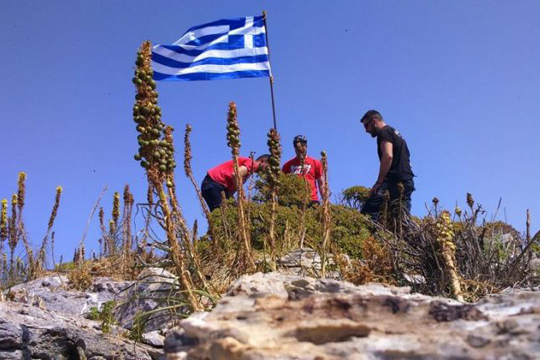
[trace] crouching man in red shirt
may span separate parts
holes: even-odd
[[[293,145],[296,153],[296,157],[286,162],[281,170],[286,174],[292,173],[305,178],[310,187],[311,193],[311,201],[310,205],[319,204],[319,200],[317,190],[317,186],[322,199],[324,199],[323,188],[324,190],[324,179],[322,175],[322,167],[320,161],[307,155],[307,138],[302,135],[297,135],[293,140]]]
[[[222,201],[222,197],[221,193],[224,192],[227,199],[229,198],[237,191],[234,173],[234,164],[232,159],[209,170],[201,185],[201,189],[202,195],[211,211],[221,206]],[[250,158],[242,157],[238,157],[239,172],[243,180],[243,184],[255,172],[261,172],[266,168],[270,155],[265,154],[260,156],[254,162]]]

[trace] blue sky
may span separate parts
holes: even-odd
[[[57,185],[65,188],[56,223],[56,254],[70,258],[84,231],[87,219],[102,187],[109,186],[101,204],[110,215],[113,192],[129,184],[137,201],[144,202],[146,187],[145,175],[133,157],[137,150],[136,131],[131,115],[135,92],[131,82],[138,45],[146,39],[160,45],[174,42],[190,27],[222,18],[258,15],[267,10],[272,69],[274,74],[278,129],[283,139],[284,161],[294,156],[291,139],[299,133],[309,137],[309,154],[319,158],[321,149],[328,151],[331,189],[334,195],[353,185],[371,186],[377,178],[378,164],[375,141],[365,133],[358,120],[371,107],[380,111],[389,124],[399,129],[409,143],[417,190],[413,195],[413,213],[422,217],[426,212],[425,206],[436,195],[444,208],[453,209],[456,203],[464,207],[467,191],[492,214],[501,196],[503,201],[498,217],[524,231],[526,208],[531,209],[533,231],[538,229],[540,209],[538,119],[540,100],[540,3],[536,1],[335,1],[331,2],[279,1],[29,1],[1,0],[0,21],[0,198],[9,198],[16,191],[17,173],[24,170],[28,176],[25,220],[31,241],[38,244],[44,236]],[[266,153],[266,134],[273,123],[268,78],[254,79],[157,83],[164,121],[174,126],[180,164],[184,124],[192,124],[193,170],[199,183],[208,169],[230,157],[225,138],[225,119],[229,100],[237,101],[242,136],[242,153]],[[176,169],[181,203],[189,221],[203,218],[193,189],[180,168]],[[96,250],[100,227],[96,216],[90,224],[86,244]]]

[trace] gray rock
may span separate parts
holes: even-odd
[[[50,276],[15,286],[10,290],[15,294],[15,302],[29,303],[68,316],[78,316],[89,312],[92,307],[96,307],[100,309],[103,303],[111,300],[123,298],[122,290],[134,283],[131,281],[116,281],[109,278],[96,278],[88,291],[80,291],[69,289],[67,276],[61,275],[59,276]]]
[[[375,284],[359,286],[333,280],[305,278],[277,273],[258,274],[242,277],[234,283],[212,312],[194,314],[180,323],[180,329],[169,331],[165,341],[166,359],[349,359],[398,359],[405,358],[428,359],[534,359],[540,351],[540,344],[537,340],[540,327],[540,293],[531,291],[505,294],[487,298],[476,304],[462,304],[454,300],[409,293],[411,289]]]
[[[142,317],[145,313],[160,307],[168,305],[167,300],[178,288],[178,282],[175,276],[163,269],[159,268],[147,268],[140,273],[139,277],[139,281],[135,282],[126,293],[124,300],[115,313],[115,316],[118,321],[119,325],[127,329],[132,329],[138,318],[142,319],[144,326],[144,332],[149,332],[168,328],[174,324],[174,320],[170,313],[164,312],[158,312],[147,318]]]
[[[164,343],[165,337],[158,332],[160,331],[151,331],[153,332],[149,332],[142,335],[143,341],[145,344],[160,348],[164,347]]]
[[[79,317],[66,317],[50,310],[41,309],[30,304],[11,302],[0,302],[0,310],[2,346],[0,359],[30,358],[47,359],[79,359],[79,353],[84,353],[87,358],[103,357],[109,359],[113,353],[124,359],[152,359],[151,353],[155,358],[159,357],[152,348],[140,344],[136,344],[117,335],[106,335],[94,329],[95,322]]]

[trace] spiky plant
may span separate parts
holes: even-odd
[[[23,212],[25,203],[26,189],[26,184],[25,184],[27,177],[26,173],[20,172],[18,175],[18,182],[17,205],[18,209],[17,226],[18,238],[22,239],[25,249],[27,257],[27,261],[30,267],[30,268],[34,267],[34,260],[33,251],[31,246],[27,238],[26,233],[24,229],[23,216]]]
[[[280,137],[276,129],[271,129],[266,137],[268,137],[267,144],[269,148],[270,156],[266,170],[270,190],[271,202],[271,215],[269,231],[270,245],[270,258],[273,264],[275,260],[276,240],[275,228],[277,203],[277,195],[280,183],[279,177],[282,169],[280,168],[282,151]]]
[[[146,171],[149,184],[157,193],[164,216],[166,233],[171,259],[181,283],[186,292],[188,301],[195,311],[202,310],[202,306],[193,291],[193,285],[190,275],[187,271],[185,257],[177,240],[177,233],[171,209],[164,187],[164,182],[171,178],[167,176],[173,173],[176,166],[174,158],[174,149],[172,139],[173,128],[164,124],[161,120],[161,110],[158,104],[158,96],[151,66],[151,43],[147,41],[140,46],[137,56],[134,83],[137,91],[135,104],[133,110],[134,119],[137,124],[139,150],[135,158]]]
[[[241,248],[242,250],[240,256],[245,261],[245,265],[248,270],[255,270],[255,264],[251,252],[250,235],[248,229],[248,223],[245,212],[245,197],[243,189],[243,182],[239,170],[239,165],[238,161],[239,151],[241,145],[240,140],[240,131],[237,116],[237,110],[235,102],[230,102],[227,120],[227,141],[228,145],[231,149],[234,167],[234,171],[236,186],[238,193],[238,199],[237,203],[238,209],[238,229],[240,236]]]
[[[54,222],[56,218],[60,202],[62,191],[62,187],[58,186],[56,189],[55,199],[54,203],[49,219],[46,233],[43,239],[40,249],[37,261],[37,267],[36,271],[41,270],[45,266],[45,262],[47,241],[50,235],[52,227],[54,226]]]
[[[325,278],[326,274],[326,266],[330,243],[331,241],[331,214],[329,200],[328,172],[328,164],[327,155],[325,151],[321,151],[321,162],[324,182],[323,185],[323,189],[321,189],[323,204],[322,202],[323,218],[323,239],[321,253],[321,277]]]
[[[442,254],[444,261],[445,267],[450,277],[453,294],[458,301],[464,301],[461,289],[460,281],[456,265],[455,253],[456,251],[456,245],[454,241],[454,234],[449,211],[442,211],[439,217],[436,225],[437,231],[437,240],[442,250]]]
[[[123,209],[122,230],[122,239],[123,267],[127,265],[126,263],[131,254],[133,243],[132,244],[131,224],[132,210],[134,202],[133,194],[130,191],[129,185],[125,185],[123,195],[123,199],[124,205]]]
[[[184,139],[184,171],[186,176],[191,182],[197,194],[198,199],[208,224],[208,233],[213,243],[215,248],[217,249],[217,241],[218,239],[214,236],[213,223],[211,218],[209,209],[203,197],[199,187],[193,175],[191,164],[192,157],[191,146],[189,136],[192,130],[191,124],[186,124]]]
[[[103,245],[103,255],[106,256],[108,255],[108,250],[109,236],[106,229],[105,224],[105,215],[103,207],[100,207],[100,209],[98,215],[101,232],[101,238]]]
[[[15,249],[18,243],[19,237],[19,233],[17,229],[17,194],[13,194],[11,201],[11,209],[12,213],[10,218],[8,220],[8,244],[10,248],[10,277],[13,282],[15,260],[14,255]]]
[[[6,240],[7,240],[8,236],[8,226],[7,205],[7,199],[2,199],[1,203],[0,218],[0,255],[4,254],[3,253],[3,245]],[[1,272],[0,275],[1,277]]]

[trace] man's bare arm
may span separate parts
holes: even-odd
[[[391,142],[383,140],[380,145],[380,147],[382,154],[380,164],[379,174],[376,182],[372,189],[373,192],[376,192],[383,182],[391,166],[393,158],[393,145]]]

